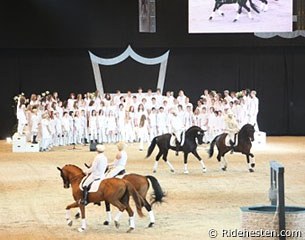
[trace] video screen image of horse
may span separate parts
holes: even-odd
[[[256,33],[261,32],[292,32],[293,14],[293,0],[189,0],[189,33],[248,33],[252,32]]]

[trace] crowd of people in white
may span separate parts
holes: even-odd
[[[60,99],[57,92],[51,93],[47,91],[42,94],[32,94],[28,99],[22,94],[16,97],[17,107],[18,130],[19,135],[26,134],[29,141],[36,144],[40,139],[40,147],[43,152],[54,146],[60,146],[74,144],[84,144],[89,142],[106,143],[112,143],[120,141],[140,143],[139,149],[143,151],[143,144],[152,140],[155,136],[170,132],[173,132],[171,122],[173,116],[177,116],[181,121],[185,130],[194,125],[206,130],[205,143],[209,142],[217,135],[224,132],[224,118],[228,111],[233,112],[240,128],[247,123],[255,124],[255,128],[258,132],[257,118],[259,103],[255,90],[242,90],[238,92],[226,90],[222,93],[214,91],[204,90],[194,107],[182,89],[175,98],[173,91],[167,91],[164,96],[158,88],[154,93],[150,88],[144,93],[140,87],[136,93],[128,92],[122,94],[119,90],[114,94],[101,94],[97,91],[93,93],[77,94],[71,93],[67,100]]]

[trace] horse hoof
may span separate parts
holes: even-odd
[[[189,172],[190,171],[186,170],[185,169],[184,174],[189,174]]]
[[[76,213],[75,215],[75,219],[79,219],[80,217],[80,213]]]
[[[253,169],[255,167],[255,163],[252,163],[251,166]]]
[[[206,170],[208,169],[204,168],[202,170],[203,173],[206,173],[208,171]]]
[[[150,222],[148,226],[148,228],[150,228],[154,226],[154,223],[152,222]]]
[[[209,17],[209,20],[212,20],[212,17]]]
[[[67,225],[71,227],[73,223],[74,222],[70,219],[71,220],[67,220]]]
[[[233,22],[237,22],[237,19],[234,19]]]
[[[228,168],[225,167],[221,168],[223,171],[227,171],[225,170]]]
[[[156,170],[153,170],[153,173],[156,173]]]
[[[127,233],[129,233],[133,231],[135,229],[131,227],[127,230]]]
[[[84,232],[85,230],[86,229],[81,227],[79,228],[78,229],[79,232]]]
[[[107,221],[104,221],[103,225],[107,226],[111,224]]]
[[[173,169],[169,170],[173,173],[175,173],[175,170]]]
[[[119,222],[115,221],[114,220],[115,224],[115,226],[118,230],[120,226]]]
[[[252,169],[249,169],[250,174],[251,173],[254,172],[254,169],[250,168]]]
[[[221,16],[224,16],[224,13],[221,13]]]

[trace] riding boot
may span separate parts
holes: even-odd
[[[32,144],[33,142],[33,144],[37,144],[39,142],[36,141],[37,135],[34,135],[33,138]]]
[[[178,141],[176,139],[176,154],[174,155],[178,156],[179,155],[179,151],[180,145]]]
[[[234,150],[234,146],[235,144],[230,138],[230,141],[229,141],[231,149],[230,154],[233,154]]]
[[[234,148],[236,141],[236,135],[234,135],[234,141],[231,140],[231,138],[229,142],[231,146],[231,150],[230,154],[233,154],[234,150]]]
[[[83,188],[83,197],[80,203],[86,206],[88,203],[88,190],[89,190],[87,186],[86,186],[84,187]]]

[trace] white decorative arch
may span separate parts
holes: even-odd
[[[159,74],[158,79],[157,88],[160,88],[162,94],[164,86],[167,64],[169,53],[169,49],[167,52],[160,56],[155,58],[149,58],[143,57],[139,55],[132,49],[130,45],[129,45],[125,51],[123,53],[116,57],[112,58],[102,58],[97,56],[91,52],[89,50],[89,54],[92,64],[95,80],[97,91],[98,89],[100,93],[104,93],[104,91],[101,73],[100,71],[99,64],[108,66],[117,64],[122,62],[128,58],[129,57],[130,57],[134,60],[140,63],[148,65],[153,65],[160,64]]]

